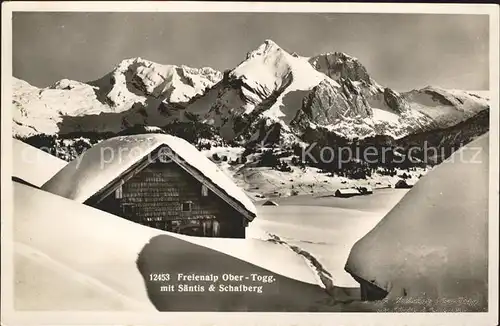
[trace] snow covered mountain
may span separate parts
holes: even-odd
[[[146,107],[154,103],[147,103],[152,101],[159,105],[163,100],[166,103],[184,103],[189,101],[193,97],[201,94],[207,89],[219,81],[222,77],[221,73],[211,68],[206,67],[200,69],[192,68],[185,66],[162,65],[140,58],[135,58],[122,61],[112,72],[100,79],[89,83],[98,87],[103,101],[110,103],[117,112],[128,110],[134,104],[139,103]]]
[[[322,82],[337,84],[325,75],[315,70],[305,59],[290,55],[271,40],[267,40],[255,50],[247,54],[246,60],[239,64],[235,69],[225,72],[223,80],[202,96],[191,103],[187,108],[188,112],[199,115],[205,122],[216,126],[220,128],[222,136],[230,139],[256,127],[259,121],[266,120],[268,125],[275,123],[282,123],[284,127],[292,120],[301,106],[301,102],[306,92]]]
[[[112,109],[98,101],[94,88],[89,85],[75,81],[65,80],[61,80],[52,87],[41,89],[35,87],[20,79],[13,78],[12,82],[13,88],[13,131],[14,135],[29,135],[42,133],[51,134],[59,132],[58,124],[62,121],[64,116],[79,116],[87,114],[90,115],[108,112]]]
[[[308,102],[302,111],[312,117],[313,127],[323,127],[340,135],[350,138],[384,135],[400,138],[406,135],[425,130],[446,128],[463,121],[488,108],[488,101],[478,95],[462,91],[427,87],[423,89],[401,94],[389,88],[382,86],[373,79],[358,59],[341,52],[334,52],[320,55],[309,59],[311,65],[341,85],[342,95],[352,106],[340,105],[332,100],[336,95],[329,85],[321,84],[309,95]],[[431,91],[437,94],[426,101]],[[446,98],[448,101],[441,101],[440,98]]]
[[[114,70],[99,80],[86,83],[64,79],[47,88],[40,89],[13,77],[13,135],[27,136],[42,133],[46,134],[67,133],[78,131],[103,131],[118,132],[126,128],[137,124],[156,125],[163,125],[177,118],[179,105],[202,93],[221,79],[223,74],[211,68],[196,69],[185,66],[162,65],[139,58],[123,60]]]
[[[238,137],[244,140],[255,140],[268,142],[299,137],[309,128],[321,127],[347,138],[361,138],[377,135],[390,135],[396,139],[417,131],[440,128],[445,128],[471,117],[478,112],[488,108],[487,100],[465,92],[444,90],[433,88],[434,92],[441,94],[426,101],[429,92],[428,88],[401,94],[389,88],[385,88],[372,79],[363,65],[355,58],[343,53],[335,52],[308,58],[288,53],[271,40],[266,40],[261,46],[247,54],[246,60],[231,71],[226,72],[222,81],[187,107],[187,111],[200,116],[204,122],[209,123],[221,129],[221,135],[229,140]],[[449,98],[445,103],[441,98]],[[274,135],[272,140],[268,139],[270,135]]]
[[[176,121],[197,121],[213,126],[225,140],[238,140],[244,143],[258,141],[271,142],[281,140],[296,142],[307,130],[320,128],[347,138],[361,138],[378,135],[387,135],[398,138],[417,132],[451,127],[489,108],[488,100],[474,93],[430,87],[401,94],[376,82],[357,59],[344,53],[332,52],[309,58],[289,53],[271,40],[267,40],[248,55],[236,68],[222,73],[210,68],[195,69],[184,66],[162,65],[139,58],[124,60],[111,72],[98,80],[86,83],[63,80],[48,88],[40,89],[14,78],[13,108],[14,120],[13,134],[19,136],[27,136],[37,134],[66,134],[74,132],[118,132],[137,125],[156,126],[162,127]]]
[[[489,101],[484,93],[456,90],[447,90],[436,87],[428,86],[422,89],[410,91],[402,94],[403,100],[407,102],[411,109],[413,109],[429,117],[442,128],[451,127],[474,116],[485,109],[489,108]]]

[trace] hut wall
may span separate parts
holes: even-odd
[[[204,235],[208,232],[211,236],[244,238],[246,222],[243,216],[214,193],[207,189],[206,196],[202,196],[202,184],[179,166],[173,162],[163,163],[159,161],[151,164],[130,179],[118,190],[102,202],[107,207],[107,211],[113,209],[115,214],[141,224],[169,231],[192,234],[192,233],[180,231],[190,229],[197,230],[195,235]],[[185,210],[189,205],[189,211]],[[218,232],[214,232],[218,227]]]

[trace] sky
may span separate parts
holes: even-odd
[[[46,87],[64,78],[86,82],[97,79],[108,73],[123,59],[139,57],[163,64],[187,65],[194,67],[208,66],[222,71],[233,68],[245,59],[246,53],[256,48],[267,39],[271,39],[290,53],[295,52],[303,56],[312,56],[328,52],[341,51],[358,58],[375,80],[381,84],[400,91],[415,89],[430,85],[446,88],[474,90],[489,90],[489,27],[488,16],[480,15],[407,14],[273,13],[214,13],[70,12],[15,12],[13,16],[13,75],[39,87]]]

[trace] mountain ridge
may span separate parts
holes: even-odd
[[[400,93],[377,83],[358,59],[342,52],[330,52],[311,57],[303,57],[295,53],[290,54],[269,38],[254,50],[247,53],[244,60],[233,69],[222,72],[208,67],[192,68],[187,66],[163,65],[138,57],[122,60],[111,72],[96,80],[86,83],[64,79],[47,88],[40,89],[14,77],[13,108],[13,134],[23,137],[39,133],[50,134],[62,134],[74,132],[119,132],[135,125],[157,126],[161,127],[170,123],[195,120],[211,125],[227,140],[235,139],[244,143],[260,139],[265,141],[266,135],[278,129],[278,139],[289,141],[298,141],[306,129],[320,127],[347,138],[359,138],[382,135],[400,138],[416,132],[451,127],[490,107],[487,100],[470,93],[431,87]]]

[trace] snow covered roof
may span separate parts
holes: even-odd
[[[351,250],[345,269],[353,275],[386,291],[391,298],[403,296],[416,297],[425,295],[429,298],[453,298],[462,297],[478,299],[488,299],[488,233],[489,169],[488,136],[484,135],[457,151],[447,160],[431,171],[414,186],[392,210],[367,234],[356,243]]]
[[[360,194],[359,190],[354,188],[345,188],[341,189],[337,189],[336,193],[345,194],[352,194],[352,195],[356,194]]]
[[[188,142],[183,139],[166,134],[139,134],[141,135],[118,136],[101,142],[88,150],[71,162],[43,185],[41,189],[82,203],[114,181],[135,164],[146,158],[151,158],[154,151],[162,146],[166,146],[171,150],[167,152],[175,156],[174,161],[182,162],[195,169],[214,184],[223,192],[244,208],[252,218],[256,215],[255,206],[248,196],[225,174],[211,161]]]

